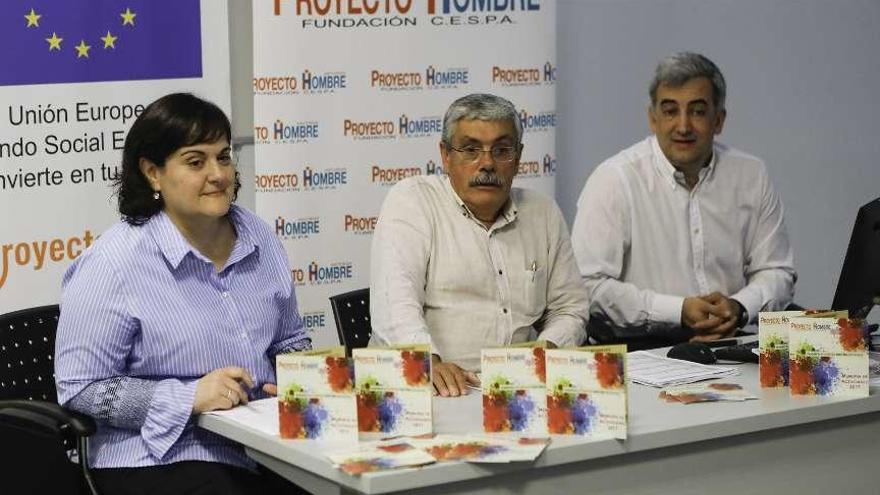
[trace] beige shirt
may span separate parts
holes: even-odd
[[[602,313],[619,327],[679,325],[684,297],[720,292],[740,302],[754,320],[759,311],[783,309],[792,300],[796,275],[793,266],[793,256],[783,218],[783,207],[761,160],[721,144],[715,143],[711,164],[700,171],[698,184],[689,192],[682,176],[666,158],[654,137],[649,137],[600,164],[588,179],[580,197],[572,234],[575,255],[590,296],[590,314]]]
[[[383,204],[372,242],[371,259],[371,311],[373,331],[371,345],[430,343],[434,353],[467,369],[479,369],[481,349],[526,341],[537,337],[561,346],[580,345],[586,337],[587,298],[576,267],[566,226],[557,206],[553,201],[533,191],[512,188],[510,200],[493,226],[488,229],[475,218],[455,193],[447,177],[429,176],[404,179],[390,190]]]

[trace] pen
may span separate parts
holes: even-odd
[[[532,261],[530,270],[531,272],[531,281],[534,282],[535,280],[535,276],[537,269],[537,263],[536,261]]]

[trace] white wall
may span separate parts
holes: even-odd
[[[648,101],[647,86],[657,61],[667,54],[683,50],[703,52],[720,66],[728,82],[728,116],[721,140],[764,159],[784,202],[799,275],[796,301],[807,306],[830,306],[857,207],[880,195],[880,135],[876,119],[880,116],[880,1],[866,0],[559,0],[558,15],[559,106],[557,199],[569,222],[573,219],[578,195],[588,175],[602,160],[649,134],[645,110]]]

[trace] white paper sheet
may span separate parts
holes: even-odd
[[[246,427],[254,429],[268,435],[279,437],[279,418],[277,402],[276,398],[271,398],[263,399],[249,402],[247,405],[240,405],[228,410],[220,410],[203,413],[219,416],[236,422]]]
[[[646,351],[635,351],[628,353],[627,361],[627,374],[630,380],[636,383],[662,388],[668,386],[699,382],[704,380],[738,375],[739,371],[734,368],[715,365],[710,366],[687,361],[659,356]]]

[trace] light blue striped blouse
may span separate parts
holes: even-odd
[[[266,224],[249,211],[232,205],[229,215],[238,236],[227,263],[218,274],[211,262],[188,243],[163,211],[138,228],[121,222],[107,231],[71,265],[65,274],[56,345],[55,369],[59,403],[97,418],[99,429],[90,442],[90,462],[93,467],[138,467],[193,460],[221,462],[246,467],[254,466],[237,444],[195,426],[191,415],[197,379],[216,369],[231,366],[247,368],[257,384],[250,397],[262,398],[261,385],[275,382],[274,355],[311,346],[299,315],[288,262],[281,244]]]

